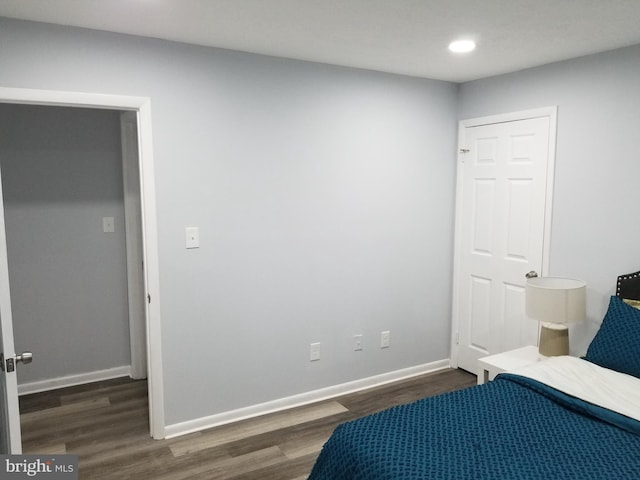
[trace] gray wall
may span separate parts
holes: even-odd
[[[119,112],[0,104],[0,165],[2,177],[16,351],[31,350],[34,354],[35,362],[18,370],[19,384],[130,365],[123,210],[122,171]],[[103,233],[102,221],[103,216],[115,217],[116,233]]]
[[[638,181],[640,177],[640,155],[637,142],[640,113],[640,45],[484,80],[463,84],[460,89],[458,118],[462,119],[552,105],[558,105],[558,128],[550,264],[550,275],[573,276],[587,281],[587,322],[574,328],[572,332],[572,350],[578,354],[584,353],[589,342],[597,330],[614,289],[617,275],[640,269],[640,250],[638,246],[640,227],[636,219],[640,196]]]
[[[0,19],[0,82],[1,86],[147,96],[151,98],[158,221],[166,422],[171,424],[424,363],[446,359],[449,355],[455,164],[457,86],[453,84],[205,48],[148,39]],[[184,226],[200,226],[201,249],[184,249]],[[309,363],[309,343],[322,342],[322,361]],[[391,329],[391,349],[378,349],[380,330]],[[364,334],[364,351],[352,352],[352,335]]]

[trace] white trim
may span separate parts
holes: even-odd
[[[131,366],[123,366],[98,371],[72,375],[45,380],[30,382],[18,385],[18,396],[42,392],[60,388],[64,388],[83,384],[123,377],[130,377]]]
[[[127,111],[120,114],[123,185],[124,216],[127,270],[128,314],[130,338],[131,377],[135,379],[142,379],[147,378],[147,368],[145,304],[142,233],[142,215],[138,140],[137,123],[137,116],[136,112]]]
[[[461,213],[462,205],[460,194],[463,190],[463,171],[462,166],[464,154],[459,151],[465,147],[465,128],[486,125],[544,117],[549,117],[549,145],[547,169],[545,211],[542,263],[541,271],[537,272],[542,276],[547,275],[549,268],[552,216],[553,185],[554,181],[556,148],[558,106],[550,106],[540,108],[467,119],[459,121],[457,163],[455,225],[452,298],[451,341],[451,368],[458,368],[459,315],[458,310],[458,284],[460,265],[460,256],[462,221],[463,221]]]
[[[151,128],[151,110],[149,98],[130,96],[13,88],[0,87],[0,103],[30,104],[137,111],[138,123],[139,154],[142,212],[143,247],[146,293],[152,296],[152,303],[145,302],[147,341],[150,430],[151,437],[158,439],[164,438],[164,405],[160,305],[157,229],[156,215],[154,167]]]
[[[64,106],[87,108],[105,109],[126,110],[139,110],[142,105],[149,102],[148,97],[142,97],[75,92],[0,87],[0,103],[7,103],[41,105]]]
[[[213,415],[170,425],[165,428],[166,438],[171,438],[226,424],[313,403],[352,393],[425,374],[444,370],[449,368],[449,359],[429,363],[366,378],[329,387],[267,402]]]
[[[547,169],[546,191],[545,210],[544,234],[543,243],[542,267],[539,273],[542,277],[549,275],[549,269],[551,238],[552,214],[555,172],[556,149],[557,135],[557,122],[558,106],[547,107],[549,120],[549,145]]]
[[[505,113],[462,120],[459,123],[459,140],[460,138],[460,131],[468,127],[481,126],[493,124],[524,120],[536,118],[545,117],[555,118],[557,115],[557,106],[550,106],[534,109]]]
[[[464,153],[460,151],[464,147],[465,133],[466,126],[464,121],[460,121],[458,131],[458,146],[456,170],[456,194],[454,228],[454,247],[453,270],[452,301],[451,336],[450,359],[452,368],[458,368],[459,321],[458,296],[458,289],[459,273],[461,266],[461,262],[459,253],[461,248],[462,214],[462,201],[460,192],[463,192],[463,185],[464,175],[462,166]]]
[[[151,301],[146,302],[148,382],[149,388],[149,396],[150,434],[155,439],[161,439],[165,437],[165,427],[161,325],[159,273],[159,262],[155,196],[155,181],[151,127],[151,108],[148,98],[138,109],[138,127],[141,197],[143,207],[142,224],[144,264],[146,290]]]

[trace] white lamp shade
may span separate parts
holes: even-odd
[[[533,319],[544,322],[565,324],[583,321],[586,315],[586,283],[581,280],[557,277],[533,277],[526,280],[526,315]]]

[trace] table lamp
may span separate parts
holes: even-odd
[[[586,313],[586,285],[584,281],[570,278],[554,277],[540,277],[527,275],[527,279],[525,287],[526,302],[526,312],[527,316],[542,323],[540,330],[538,352],[544,356],[569,355],[569,337],[567,324],[584,321]]]

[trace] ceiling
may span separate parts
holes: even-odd
[[[457,82],[467,81],[640,43],[640,0],[134,0],[0,0],[0,16],[69,25],[263,54]],[[477,50],[470,54],[450,54],[447,44],[460,36],[477,41]]]

